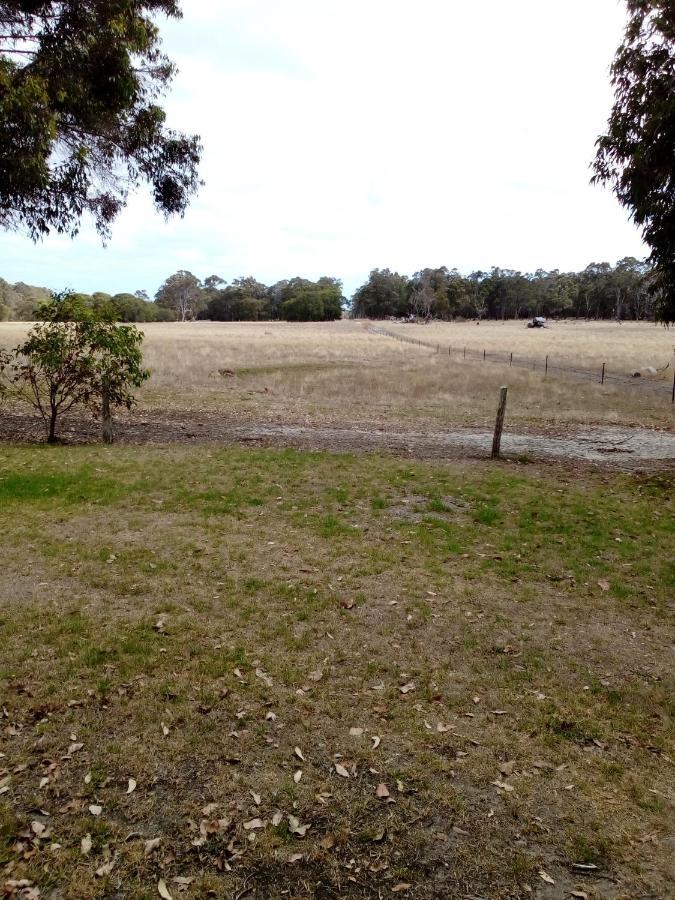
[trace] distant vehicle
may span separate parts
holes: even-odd
[[[548,327],[547,320],[543,317],[535,316],[531,321],[527,323],[527,328],[544,328]]]

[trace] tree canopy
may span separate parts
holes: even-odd
[[[653,288],[656,296],[656,312],[665,322],[675,321],[675,6],[672,0],[627,0],[628,22],[623,43],[618,49],[612,68],[612,82],[615,98],[606,133],[598,139],[594,168],[594,181],[611,185],[618,199],[630,212],[636,223],[642,227],[644,236],[651,249],[654,268]]]
[[[529,274],[494,266],[490,271],[477,271],[463,278],[457,270],[445,267],[422,269],[410,277],[385,269],[375,269],[353,295],[351,308],[352,316],[367,318],[410,317],[446,319],[465,318],[525,318],[537,315],[556,317],[574,316],[591,319],[626,318],[637,320],[653,318],[655,300],[652,288],[654,273],[646,261],[626,256],[613,266],[606,262],[592,263],[581,272],[537,271]]]
[[[180,5],[174,0],[61,0],[52,3],[39,0],[0,0],[0,227],[24,227],[34,240],[51,232],[77,234],[83,213],[91,214],[101,235],[108,236],[112,222],[125,204],[129,191],[143,181],[150,183],[156,208],[165,214],[182,214],[199,183],[197,170],[201,153],[200,139],[167,129],[163,110],[157,101],[175,74],[175,66],[160,50],[160,35],[154,16],[181,17]]]
[[[171,310],[180,321],[195,319],[205,304],[200,281],[190,271],[180,270],[166,280],[156,293],[155,300],[157,306]]]

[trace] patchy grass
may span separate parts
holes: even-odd
[[[668,888],[668,826],[672,811],[672,694],[667,654],[672,641],[673,482],[670,476],[607,475],[501,464],[422,464],[379,457],[202,448],[1,448],[0,525],[3,541],[0,671],[3,701],[0,743],[0,864],[5,882],[29,880],[46,896],[151,898],[163,878],[174,897],[362,897],[400,895],[415,897],[563,897],[578,889],[596,897],[666,896]]]

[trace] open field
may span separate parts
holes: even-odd
[[[368,332],[366,323],[347,321],[321,324],[258,323],[204,323],[144,325],[146,361],[153,375],[140,394],[140,411],[197,410],[243,424],[252,422],[303,425],[382,427],[410,431],[422,428],[438,430],[451,426],[490,427],[500,384],[510,385],[508,424],[516,427],[562,429],[577,424],[673,426],[673,409],[664,385],[672,377],[673,362],[661,377],[665,390],[659,394],[630,385],[597,384],[556,375],[448,356]],[[609,372],[628,372],[632,367],[662,366],[673,360],[673,332],[642,323],[560,323],[547,330],[529,331],[523,323],[499,323],[390,326],[407,336],[476,349],[496,349],[531,355],[552,353],[552,362],[598,367],[605,361]],[[28,327],[22,323],[1,323],[0,345],[15,345]]]
[[[653,324],[641,322],[631,322],[567,320],[559,322],[551,322],[549,327],[542,329],[528,329],[526,321],[484,321],[478,326],[474,321],[458,323],[433,322],[428,325],[385,323],[388,330],[403,335],[453,346],[458,349],[464,347],[477,351],[496,351],[543,359],[548,354],[552,362],[600,371],[603,362],[607,362],[609,371],[624,374],[650,366],[658,369],[670,363],[672,381],[673,356],[675,351],[675,332]]]
[[[551,466],[474,463],[419,463],[382,457],[204,447],[16,448],[0,447],[0,528],[2,535],[0,654],[3,718],[0,734],[0,882],[38,886],[41,898],[153,898],[162,881],[173,898],[391,897],[440,898],[666,898],[672,884],[672,616],[675,587],[672,477],[602,474]]]

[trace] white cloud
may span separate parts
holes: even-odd
[[[339,0],[222,0],[189,0],[183,21],[165,26],[165,47],[182,69],[166,102],[172,126],[201,133],[205,147],[203,176],[207,184],[182,221],[162,222],[145,196],[136,197],[120,219],[109,247],[103,251],[89,232],[71,243],[50,240],[36,249],[20,236],[0,237],[0,275],[86,289],[154,289],[165,276],[183,266],[202,276],[215,272],[229,278],[248,273],[269,281],[288,276],[330,274],[342,277],[351,291],[375,265],[409,272],[426,265],[454,265],[465,271],[494,264],[519,268],[580,268],[592,260],[646,253],[635,230],[611,195],[588,185],[594,140],[606,121],[611,102],[608,68],[623,27],[623,6],[614,0],[570,0],[564,5],[535,0],[487,0],[469,4],[452,0]]]

